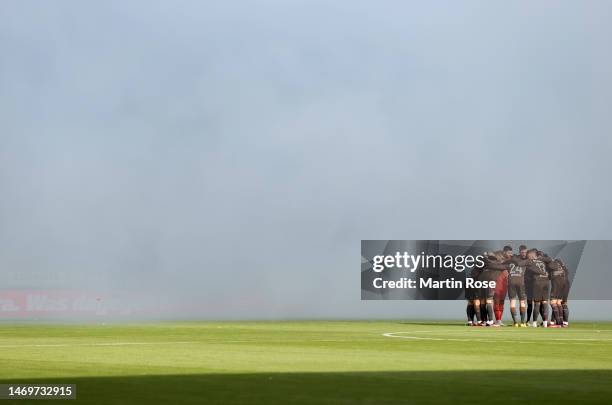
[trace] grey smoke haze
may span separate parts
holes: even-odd
[[[612,106],[612,4],[608,2],[379,2],[341,1],[143,2],[3,1],[0,6],[0,267],[6,288],[36,287],[134,291],[171,302],[186,299],[202,303],[189,315],[204,317],[438,317],[463,316],[457,303],[360,302],[359,256],[361,239],[612,239],[611,193]],[[609,318],[610,311],[585,302],[582,314]]]

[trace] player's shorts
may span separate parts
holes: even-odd
[[[487,299],[493,299],[494,295],[495,289],[491,288],[474,288],[473,291],[473,299],[478,299],[482,301],[484,301]]]
[[[571,285],[569,280],[566,279],[562,293],[562,296],[559,298],[563,300],[563,301],[567,301]]]
[[[550,292],[551,299],[562,299],[564,296],[565,291],[566,281],[565,277],[553,277],[551,280],[551,294]]]
[[[548,278],[543,278],[541,279],[535,279],[533,287],[533,300],[538,301],[548,301],[549,297],[550,284]]]
[[[499,272],[495,271],[484,271],[479,278],[480,281],[485,281],[487,282],[496,281],[499,276]],[[494,298],[496,288],[480,288],[479,296],[481,300],[490,299]]]
[[[488,289],[482,288],[472,287],[470,288],[466,288],[465,291],[465,295],[466,299],[471,300],[482,300],[486,298],[486,290]],[[476,280],[480,282],[480,277]]]
[[[477,299],[479,298],[478,293],[479,295],[479,289],[475,288],[466,288],[465,291],[465,296],[466,300],[472,300]]]
[[[525,291],[527,300],[529,301],[533,300],[533,293],[534,281],[525,279]]]
[[[495,294],[495,289],[493,288],[482,288],[481,291],[481,300],[486,300],[493,299]]]
[[[517,298],[521,300],[525,300],[527,296],[526,291],[526,287],[522,277],[515,281],[515,277],[510,277],[508,284],[508,299],[515,299]]]

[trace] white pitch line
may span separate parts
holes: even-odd
[[[23,348],[30,347],[51,348],[55,347],[94,346],[120,346],[143,345],[166,345],[183,344],[187,344],[200,343],[193,341],[180,341],[176,342],[124,342],[102,343],[85,343],[63,344],[34,344],[12,345],[0,345],[0,349],[3,348]]]

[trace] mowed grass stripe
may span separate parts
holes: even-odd
[[[472,398],[471,402],[478,403],[480,398],[495,398],[496,403],[522,399],[527,402],[550,400],[563,403],[570,399],[584,403],[596,403],[604,398],[612,398],[612,345],[606,341],[584,341],[591,346],[570,344],[556,339],[608,339],[612,326],[607,323],[574,324],[568,329],[470,328],[451,323],[390,321],[374,322],[309,322],[190,322],[120,325],[0,325],[0,381],[57,381],[57,377],[80,384],[78,403],[102,404],[123,403],[286,403],[289,396],[294,403],[395,403],[418,399],[420,403],[453,403]],[[467,339],[472,341],[426,341],[384,337],[387,332],[411,333],[416,336]],[[49,345],[36,347],[1,347],[22,344]],[[538,390],[541,384],[549,384],[556,391]]]

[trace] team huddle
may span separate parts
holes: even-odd
[[[541,317],[543,327],[568,327],[569,308],[567,303],[570,286],[569,273],[565,264],[560,258],[552,259],[546,254],[536,249],[530,249],[521,244],[518,255],[514,255],[512,247],[506,245],[502,251],[485,252],[483,265],[472,268],[471,279],[482,281],[495,281],[495,288],[467,288],[465,292],[467,301],[467,310],[468,326],[503,326],[502,319],[506,294],[510,302],[510,311],[515,327],[539,326],[537,318]],[[548,312],[549,303],[552,310],[550,322]],[[519,307],[517,312],[517,301]]]

